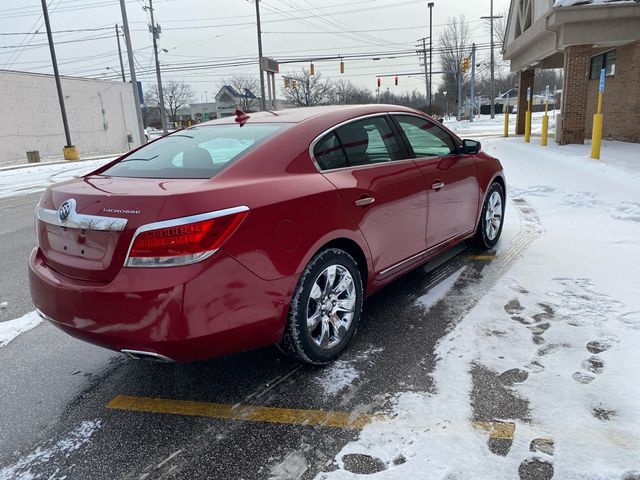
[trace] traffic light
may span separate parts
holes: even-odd
[[[345,65],[343,61],[341,61],[340,64],[340,73],[343,74],[344,74],[345,69]]]
[[[380,88],[381,86],[381,80],[378,76],[377,81],[377,87]]]
[[[312,63],[310,63],[310,74],[311,76],[315,75],[315,65]]]
[[[394,79],[396,87],[397,85],[398,87],[399,80],[398,76],[396,75]]]
[[[284,85],[285,89],[286,89],[290,87],[290,79],[288,77],[284,77]]]
[[[461,67],[462,73],[466,73],[469,69],[470,65],[470,59],[469,57],[465,57],[463,60],[462,65],[462,69]]]
[[[292,87],[293,89],[297,89],[297,81],[294,79],[292,79]]]

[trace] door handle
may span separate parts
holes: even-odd
[[[363,196],[354,202],[355,206],[362,207],[364,207],[374,203],[375,201],[376,200],[372,197],[368,196]]]
[[[445,185],[443,182],[438,180],[431,185],[432,189],[437,190],[435,191],[442,189]]]

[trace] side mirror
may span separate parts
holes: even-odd
[[[466,139],[464,141],[463,139],[462,153],[465,154],[476,154],[480,152],[481,150],[481,143],[478,141]]]

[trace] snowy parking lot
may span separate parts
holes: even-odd
[[[365,302],[363,330],[341,360],[324,369],[297,366],[270,349],[190,365],[162,366],[140,363],[69,338],[34,317],[26,289],[11,286],[24,280],[26,257],[7,266],[0,296],[6,307],[0,310],[0,381],[5,388],[0,397],[0,480],[40,478],[127,478],[414,479],[557,479],[640,480],[640,295],[640,145],[604,141],[601,161],[590,160],[588,145],[540,147],[535,136],[529,145],[520,138],[498,138],[500,122],[482,121],[471,126],[450,124],[461,136],[481,136],[484,151],[501,159],[507,179],[508,203],[505,231],[496,251],[482,256],[461,247],[455,255],[408,275]],[[0,172],[0,199],[4,208],[30,212],[46,185],[89,171],[107,159]],[[33,243],[32,218],[10,218],[10,228],[2,233],[4,258],[20,257]],[[335,412],[327,418],[317,412]]]

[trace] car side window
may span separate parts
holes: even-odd
[[[444,130],[428,120],[417,117],[399,115],[394,117],[400,128],[406,136],[409,143],[417,157],[444,156],[455,152],[456,150],[452,137]]]
[[[373,117],[349,123],[337,129],[336,134],[342,146],[347,158],[348,166],[359,166],[402,159],[402,149],[385,117]]]
[[[316,161],[322,170],[329,170],[339,168],[343,168],[348,166],[344,151],[335,133],[331,132],[322,139],[315,145],[313,153]]]

